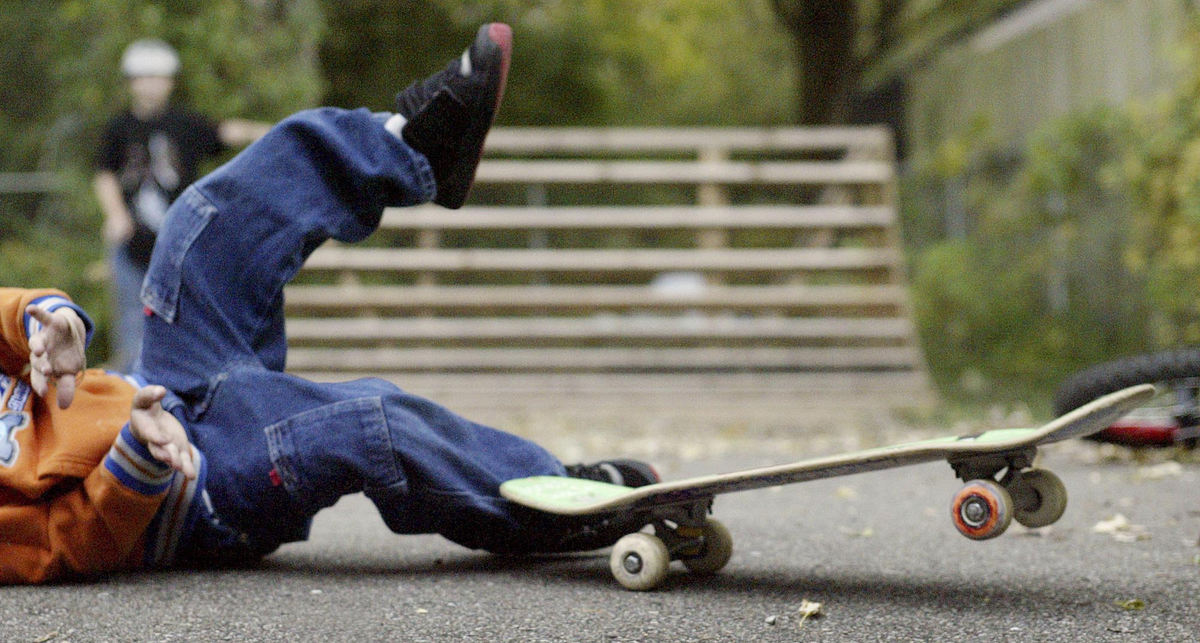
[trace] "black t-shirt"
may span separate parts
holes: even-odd
[[[115,174],[121,186],[125,202],[134,220],[134,235],[126,244],[130,257],[141,266],[148,265],[155,238],[165,218],[166,209],[197,177],[198,167],[203,160],[221,153],[225,149],[220,139],[216,125],[209,119],[190,111],[172,106],[149,121],[140,120],[128,110],[114,117],[106,128],[96,160],[97,170],[109,170]]]

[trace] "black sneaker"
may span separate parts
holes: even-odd
[[[504,23],[491,23],[480,26],[474,43],[445,69],[411,85],[396,95],[395,108],[407,121],[402,131],[403,139],[430,161],[437,187],[434,203],[456,210],[464,204],[473,181],[486,138],[502,99],[511,58],[512,29]]]
[[[645,515],[627,511],[595,516],[566,516],[554,515],[523,507],[513,509],[524,517],[520,520],[526,528],[519,533],[514,533],[503,539],[494,540],[483,547],[494,553],[509,554],[559,553],[589,551],[609,547],[626,534],[638,531],[647,524]],[[661,477],[648,463],[628,459],[612,459],[589,464],[575,464],[565,466],[568,476],[633,487],[640,487],[661,482]]]
[[[651,465],[640,461],[628,459],[614,459],[601,461],[591,464],[566,465],[567,475],[574,478],[582,478],[631,487],[640,487],[660,482],[661,478]]]

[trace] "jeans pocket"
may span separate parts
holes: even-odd
[[[169,210],[166,222],[158,238],[142,289],[141,296],[142,303],[167,322],[174,323],[181,285],[184,259],[195,241],[217,213],[217,209],[197,188],[189,187]]]
[[[334,402],[298,414],[265,428],[271,461],[284,487],[295,500],[313,512],[334,504],[341,496],[352,493],[387,488],[405,487],[406,479],[398,463],[380,397],[367,397]]]

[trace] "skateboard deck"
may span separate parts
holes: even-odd
[[[705,556],[706,540],[718,549],[730,549],[727,531],[708,515],[715,495],[945,460],[967,484],[952,501],[952,516],[959,531],[973,539],[987,539],[1001,534],[1013,518],[1028,526],[1043,526],[1057,520],[1065,508],[1066,496],[1061,480],[1046,470],[1031,469],[1038,446],[1094,434],[1154,396],[1153,385],[1138,385],[1102,397],[1039,427],[991,430],[976,434],[930,439],[730,473],[704,476],[634,488],[581,479],[547,476],[509,480],[500,487],[501,494],[513,502],[548,513],[570,516],[622,515],[622,525],[630,515],[641,517],[632,533],[654,524],[657,539],[666,545],[667,562],[678,558],[687,564]],[[630,589],[649,589],[661,582],[661,578],[640,579],[645,562],[621,563],[621,569],[639,568],[631,581],[618,570],[617,556],[628,548],[618,542],[613,551],[613,572]],[[633,558],[662,555],[655,543],[646,544],[635,538],[641,548],[655,551],[638,553]],[[718,552],[725,560],[706,560],[695,565],[706,569],[728,561],[728,552]],[[631,586],[649,582],[649,587]]]

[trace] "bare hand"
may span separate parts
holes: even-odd
[[[163,409],[160,403],[167,391],[163,386],[148,386],[138,390],[135,394],[132,405],[130,421],[131,432],[138,441],[147,447],[153,457],[193,480],[197,474],[191,446],[184,429],[177,419]]]
[[[67,307],[60,308],[51,313],[31,303],[25,311],[42,325],[42,329],[29,338],[30,354],[30,380],[35,392],[42,397],[46,396],[51,382],[56,382],[57,402],[60,408],[67,408],[73,400],[78,376],[86,366],[85,348],[86,330],[83,322],[75,311]]]

